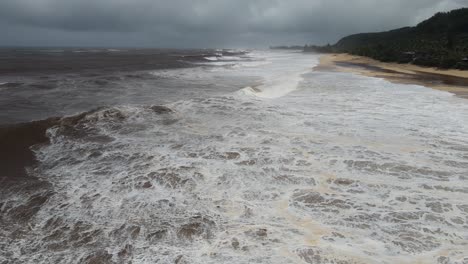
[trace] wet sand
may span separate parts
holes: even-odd
[[[414,84],[428,87],[439,90],[447,91],[464,98],[468,98],[468,71],[452,70],[443,70],[434,68],[424,67],[408,64],[386,63],[377,61],[369,58],[345,54],[326,54],[320,58],[320,64],[313,69],[320,71],[336,71],[357,73],[363,75],[371,77],[383,78],[395,83]]]

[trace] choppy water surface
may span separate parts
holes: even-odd
[[[49,183],[45,191],[34,191],[3,197],[1,207],[5,228],[0,231],[0,262],[11,263],[315,263],[468,263],[468,102],[447,93],[410,85],[393,84],[383,80],[344,73],[312,72],[319,56],[294,53],[254,52],[255,61],[234,64],[212,59],[217,67],[152,72],[166,78],[214,80],[214,76],[256,76],[261,78],[249,87],[222,95],[196,97],[159,106],[143,105],[123,105],[92,111],[73,121],[48,129],[51,144],[34,148],[40,163],[31,173]],[[28,207],[37,209],[32,216],[24,212]]]

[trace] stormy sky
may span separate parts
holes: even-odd
[[[354,33],[387,30],[409,25],[414,25],[439,11],[446,11],[462,7],[468,7],[468,0],[0,0],[0,46],[72,46],[129,47],[175,47],[179,48],[204,47],[264,47],[269,45],[314,43],[318,44],[333,43],[343,36]]]

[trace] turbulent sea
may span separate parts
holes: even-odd
[[[468,101],[448,93],[413,85],[394,84],[378,78],[362,77],[348,73],[312,71],[320,55],[289,51],[178,50],[12,50],[0,52],[0,137],[1,141],[0,182],[0,263],[311,263],[424,263],[455,264],[468,263]]]

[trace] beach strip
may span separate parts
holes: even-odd
[[[460,97],[468,99],[468,71],[454,70],[445,70],[419,66],[410,64],[387,63],[374,60],[370,58],[346,54],[324,54],[320,59],[320,64],[313,69],[317,71],[335,71],[355,73],[371,77],[383,78],[394,83],[415,84],[449,92],[455,94]]]

